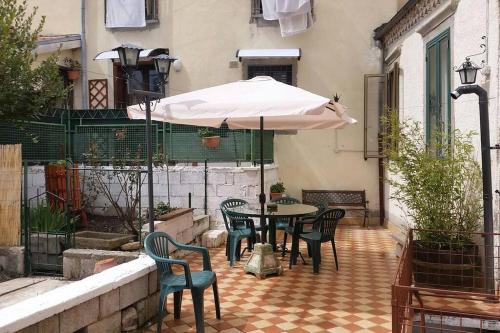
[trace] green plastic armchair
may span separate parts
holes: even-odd
[[[179,320],[181,309],[183,290],[190,289],[192,294],[195,316],[197,333],[204,333],[204,290],[212,286],[214,295],[216,314],[217,319],[221,318],[216,274],[212,271],[209,253],[207,249],[202,247],[187,245],[178,243],[170,236],[163,232],[153,232],[146,237],[144,243],[146,252],[151,258],[155,260],[157,265],[160,288],[159,307],[157,329],[157,333],[161,333],[161,324],[168,294],[174,293],[174,318]],[[186,260],[175,259],[169,258],[169,243],[179,249],[197,252],[203,254],[203,271],[199,272],[191,272],[189,264]],[[172,269],[172,265],[180,265],[183,269],[185,274],[175,274]]]

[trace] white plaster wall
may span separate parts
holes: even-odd
[[[400,45],[401,51],[398,61],[401,69],[400,84],[400,113],[402,119],[412,119],[425,123],[425,44],[449,27],[451,38],[451,58],[452,66],[457,66],[461,64],[466,56],[480,51],[481,36],[488,35],[488,51],[486,55],[492,73],[488,76],[478,73],[477,83],[489,92],[490,138],[492,144],[499,143],[499,106],[498,102],[499,84],[499,66],[498,62],[499,48],[499,18],[498,1],[478,0],[461,0],[458,4],[455,14],[447,19],[425,36],[415,32],[438,12],[433,14],[391,46],[389,53]],[[475,131],[479,133],[479,110],[476,95],[465,95],[456,101],[452,100],[452,126],[463,131]],[[387,212],[390,224],[400,227],[405,225],[405,219],[395,201],[388,199]],[[493,190],[500,188],[500,180],[498,176],[500,157],[496,150],[491,150],[492,160]],[[494,194],[494,206],[496,230],[500,230],[499,221],[499,204],[498,195]],[[457,73],[452,72],[451,90],[460,85],[460,81]],[[480,161],[480,143],[478,134],[474,142],[476,149],[476,156]],[[478,64],[485,56],[472,58]],[[390,187],[386,188],[387,198],[392,194]]]

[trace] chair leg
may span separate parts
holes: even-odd
[[[157,333],[161,333],[161,328],[162,324],[163,314],[166,308],[166,304],[165,304],[167,299],[166,298],[167,294],[166,290],[161,290],[159,297],[158,315],[157,320]]]
[[[226,254],[228,262],[230,259],[230,239],[229,232],[226,240],[226,250],[225,254]]]
[[[218,289],[217,280],[215,280],[212,286],[213,288],[214,298],[216,313],[216,317],[217,319],[221,319],[220,306]]]
[[[284,234],[284,238],[282,252],[282,257],[284,257],[286,252],[287,237],[287,233],[285,230]]]
[[[203,289],[191,289],[195,314],[196,326],[196,332],[199,333],[204,333],[204,299],[203,295],[204,291]]]
[[[236,260],[239,261],[240,261],[241,255],[241,240],[238,240],[237,242],[236,249],[237,247],[236,256]]]
[[[321,244],[320,242],[313,241],[311,245],[312,249],[313,269],[314,274],[318,274],[319,273],[319,269],[320,259],[319,257]]]
[[[181,290],[182,291],[174,292],[174,319],[180,319],[181,315],[181,309],[182,303],[183,291]]]
[[[238,252],[238,245],[239,241],[237,238],[233,238],[231,239],[230,252],[230,265],[231,267],[234,266],[234,263],[237,258],[236,259]]]
[[[331,242],[333,250],[333,251],[335,262],[337,272],[339,268],[338,267],[338,262],[336,250],[335,242],[332,238]]]
[[[313,256],[313,252],[312,249],[311,244],[307,243],[307,248],[308,256],[311,257]]]

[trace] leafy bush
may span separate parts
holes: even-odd
[[[396,116],[386,118],[386,128],[390,129],[384,138],[385,153],[388,158],[387,165],[390,176],[387,180],[394,190],[391,198],[397,200],[400,207],[413,222],[416,229],[439,230],[445,232],[424,232],[420,233],[422,240],[434,243],[445,243],[462,244],[472,242],[471,233],[477,231],[479,221],[482,216],[482,186],[480,166],[473,156],[474,150],[472,139],[475,133],[471,132],[464,134],[457,130],[448,135],[441,130],[435,131],[427,141],[420,122],[404,122],[400,124]]]
[[[216,136],[218,135],[212,129],[206,128],[202,128],[198,130],[198,135],[199,133],[200,138]]]
[[[283,193],[285,192],[285,188],[283,182],[277,182],[271,186],[270,191],[273,193]]]
[[[157,217],[168,213],[178,208],[172,207],[171,208],[170,203],[159,202],[155,208],[154,209],[154,216]]]
[[[53,211],[50,206],[37,206],[39,207],[30,208],[29,213],[29,222],[31,230],[35,232],[59,232],[64,230],[66,226],[65,213],[57,210]]]

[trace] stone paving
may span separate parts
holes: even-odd
[[[337,232],[337,250],[339,258],[339,271],[335,270],[332,251],[329,242],[322,245],[322,262],[319,275],[313,275],[311,259],[306,257],[307,266],[300,262],[289,271],[288,266],[288,255],[284,258],[285,273],[281,276],[271,276],[261,281],[252,275],[243,273],[243,266],[249,255],[245,254],[241,262],[230,268],[225,257],[224,248],[211,249],[212,264],[218,278],[221,303],[222,319],[216,320],[212,290],[207,288],[205,295],[205,332],[356,332],[391,332],[391,283],[398,259],[394,256],[394,243],[388,230],[380,228],[365,228],[350,226],[339,228]],[[162,332],[195,332],[194,314],[190,294],[187,290],[183,298],[181,320],[173,320],[173,298],[169,296],[167,306],[169,312],[162,324]],[[192,270],[201,268],[201,258],[197,255],[191,255],[186,258],[190,263]],[[143,332],[156,332],[156,325],[152,325]],[[304,247],[301,253],[307,253]]]

